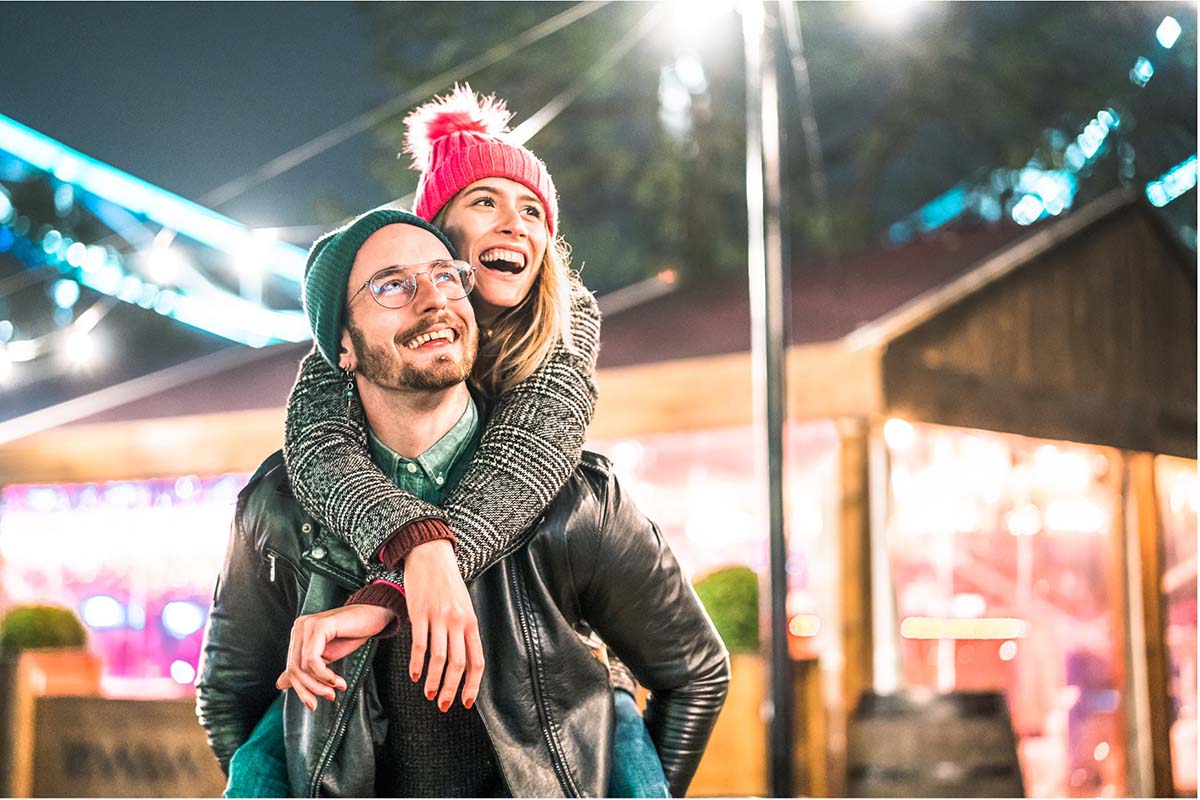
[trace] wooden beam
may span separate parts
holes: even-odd
[[[142,479],[193,474],[212,475],[230,472],[252,472],[266,457],[282,446],[284,415],[282,408],[98,424],[60,427],[0,446],[0,486],[17,483],[76,483]]]
[[[703,430],[750,425],[753,421],[750,354],[738,353],[601,370],[597,377],[600,400],[588,435],[596,439],[620,438],[671,431]],[[794,421],[839,417],[867,417],[882,412],[883,392],[879,354],[875,351],[851,350],[836,342],[789,348],[786,361],[788,373],[787,419]]]
[[[873,619],[872,606],[869,451],[870,428],[867,420],[859,418],[842,418],[837,421],[840,442],[839,459],[840,506],[839,510],[840,586],[842,669],[841,706],[837,728],[844,732],[861,694],[874,686]],[[845,747],[840,753],[830,752],[831,768],[827,790],[834,796],[845,795]]]
[[[589,437],[596,439],[622,438],[668,431],[701,430],[749,425],[751,421],[751,365],[749,353],[678,360],[603,370],[597,374],[597,383],[600,396],[595,416],[589,430]]]
[[[1133,500],[1140,565],[1142,595],[1141,599],[1148,691],[1149,732],[1152,757],[1152,787],[1154,797],[1174,797],[1170,742],[1169,687],[1169,668],[1166,638],[1166,613],[1164,597],[1161,589],[1163,572],[1162,526],[1160,521],[1153,455],[1148,453],[1131,453],[1127,459],[1130,493]]]

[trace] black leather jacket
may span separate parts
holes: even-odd
[[[729,676],[728,653],[658,529],[625,497],[607,459],[587,452],[580,467],[537,523],[531,542],[492,566],[470,588],[481,631],[487,665],[476,703],[513,796],[604,796],[609,774],[614,715],[607,671],[575,633],[574,624],[585,619],[652,693],[644,716],[674,797],[685,794],[725,698]],[[353,552],[304,513],[293,497],[280,453],[264,462],[239,497],[231,540],[214,598],[197,687],[197,711],[223,769],[278,693],[273,684],[284,668],[293,618],[340,605],[366,578]],[[383,745],[387,724],[371,672],[377,643],[373,640],[332,666],[348,683],[335,702],[319,701],[317,712],[309,712],[290,691],[283,712],[292,796],[374,796],[376,750]]]

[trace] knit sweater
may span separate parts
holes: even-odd
[[[444,712],[423,695],[424,681],[414,682],[408,678],[408,665],[412,644],[411,628],[404,626],[395,638],[381,640],[374,665],[381,703],[389,721],[381,755],[377,762],[376,791],[377,797],[510,797],[492,744],[477,707],[466,709],[457,700]]]
[[[461,481],[441,508],[398,489],[371,460],[361,403],[346,401],[344,378],[315,351],[305,358],[288,402],[284,452],[292,489],[304,509],[352,546],[372,577],[403,585],[402,569],[386,570],[378,561],[379,550],[402,526],[418,520],[443,519],[456,536],[455,554],[460,572],[467,582],[525,543],[534,520],[551,501],[578,465],[596,399],[594,375],[599,343],[600,312],[593,296],[581,287],[571,295],[571,344],[560,341],[547,359],[534,373],[500,397],[490,416],[477,452]]]

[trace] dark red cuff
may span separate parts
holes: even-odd
[[[415,547],[433,541],[445,539],[450,541],[452,546],[456,547],[455,535],[444,521],[438,518],[427,518],[409,522],[400,528],[384,543],[379,552],[379,560],[387,569],[395,569]]]
[[[402,587],[387,581],[378,580],[360,589],[350,596],[345,605],[358,604],[364,604],[380,606],[394,612],[396,617],[384,630],[376,635],[380,638],[387,638],[396,635],[400,630],[402,625],[409,624],[409,619],[404,591]]]

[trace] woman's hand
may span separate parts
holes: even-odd
[[[275,684],[281,690],[292,688],[309,710],[315,710],[318,696],[334,701],[335,691],[347,688],[344,679],[329,668],[328,664],[349,655],[373,636],[384,630],[395,618],[394,612],[380,606],[361,604],[353,604],[314,614],[298,617],[293,624],[287,660],[287,667]]]
[[[405,592],[409,616],[412,624],[413,642],[409,671],[413,682],[420,681],[427,653],[429,661],[425,684],[425,696],[432,701],[436,696],[439,709],[445,712],[452,704],[465,671],[466,679],[462,689],[462,703],[465,708],[471,708],[477,697],[484,667],[484,658],[477,620],[468,591],[458,570],[452,545],[446,540],[435,540],[414,547],[404,560]]]

